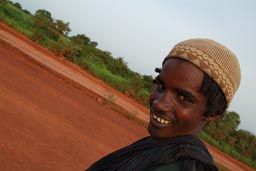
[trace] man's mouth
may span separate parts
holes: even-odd
[[[174,123],[170,120],[168,120],[159,116],[155,115],[157,114],[152,113],[152,116],[153,120],[154,120],[159,123],[162,124],[168,125],[172,123]]]

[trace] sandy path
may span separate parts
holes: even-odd
[[[126,145],[138,139],[147,135],[146,129],[134,122],[125,118],[108,107],[100,104],[94,97],[107,97],[112,94],[115,94],[115,103],[130,112],[135,112],[140,119],[144,121],[148,120],[147,110],[121,94],[106,85],[101,81],[94,78],[79,68],[68,62],[55,57],[51,53],[37,45],[11,29],[0,23],[0,89],[0,160],[1,170],[82,170],[100,157],[116,149]],[[253,170],[211,147],[209,147],[216,161],[233,171]]]
[[[147,135],[146,130],[136,123],[123,117],[106,106],[101,105],[90,97],[84,92],[71,86],[52,74],[44,68],[40,67],[28,58],[25,54],[10,46],[4,42],[0,41],[0,49],[1,53],[0,58],[0,72],[1,76],[0,81],[0,147],[0,161],[1,171],[20,170],[82,170],[88,166],[94,161],[103,155],[132,142]]]
[[[91,77],[87,74],[83,72],[79,71],[80,70],[69,65],[62,65],[66,61],[61,61],[57,59],[50,53],[45,51],[47,50],[42,51],[41,48],[36,45],[31,46],[32,41],[24,39],[18,39],[11,33],[7,32],[3,30],[0,30],[1,39],[9,43],[29,56],[38,62],[42,65],[46,66],[53,71],[62,75],[76,82],[77,83],[82,85],[94,92],[98,94],[104,98],[108,97],[110,95],[115,94],[116,103],[123,108],[128,111],[135,113],[137,113],[139,118],[144,121],[148,121],[148,115],[145,115],[145,113],[148,113],[146,109],[142,108],[126,97],[107,86],[105,86],[102,82],[102,86],[98,87],[99,81]],[[53,58],[49,58],[49,54],[51,57]]]

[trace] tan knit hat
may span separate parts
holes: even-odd
[[[177,57],[182,58],[192,63],[198,67],[203,71],[208,74],[211,78],[217,82],[224,94],[226,98],[228,107],[232,99],[240,84],[241,76],[239,63],[235,55],[228,49],[222,45],[212,40],[208,39],[190,39],[176,44],[168,55],[164,60],[163,63],[168,59],[172,57]]]

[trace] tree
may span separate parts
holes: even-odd
[[[222,141],[226,141],[226,138],[230,136],[231,134],[235,132],[235,131],[238,127],[240,123],[240,119],[239,115],[235,112],[226,112],[223,118],[219,120],[209,123],[205,129],[205,132],[214,138],[214,139]]]
[[[140,90],[143,88],[143,84],[144,84],[143,80],[140,74],[138,72],[136,75],[131,78],[131,85],[133,92],[134,90],[135,96],[139,91]]]
[[[144,88],[148,90],[149,91],[151,91],[152,90],[154,86],[153,81],[153,77],[150,75],[144,75],[142,76],[144,83]]]
[[[42,19],[43,21],[41,22],[46,22],[52,26],[54,20],[53,19],[51,16],[51,13],[48,11],[44,9],[41,9],[37,10],[34,16],[39,18],[36,19]]]
[[[83,34],[77,34],[77,35],[70,37],[71,41],[75,44],[80,46],[80,47],[89,45],[90,41],[91,41],[90,38]]]
[[[236,149],[243,155],[247,157],[256,158],[256,138],[253,134],[248,131],[241,129],[237,131],[236,132],[236,133],[232,135],[237,139],[235,146]]]
[[[17,8],[22,10],[22,6],[18,3],[14,3],[14,6],[18,7]]]
[[[38,9],[33,17],[33,18],[35,29],[33,38],[38,41],[41,42],[45,40],[45,37],[47,37],[54,40],[55,41],[57,41],[60,35],[55,29],[54,25],[54,21],[52,17],[51,18],[51,13],[46,10],[42,9],[39,10]]]
[[[241,121],[240,122],[240,117],[236,112],[232,111],[233,112],[227,112],[223,119],[224,120],[228,123],[229,123],[230,132],[231,131],[236,130],[238,127]]]
[[[0,4],[6,4],[8,1],[9,0],[0,0]]]
[[[97,47],[98,45],[99,44],[95,41],[91,41],[89,44],[94,47]]]
[[[69,27],[69,22],[65,23],[61,20],[57,20],[54,22],[54,26],[57,31],[58,32],[63,35],[68,35],[71,30]]]

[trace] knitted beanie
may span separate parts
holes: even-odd
[[[172,57],[178,57],[188,61],[192,63],[206,73],[218,84],[225,96],[227,103],[228,107],[232,99],[240,84],[241,76],[239,63],[235,55],[228,49],[222,45],[212,40],[208,39],[188,39],[190,40],[183,41],[175,45],[174,47],[164,60],[163,63],[167,60]]]

